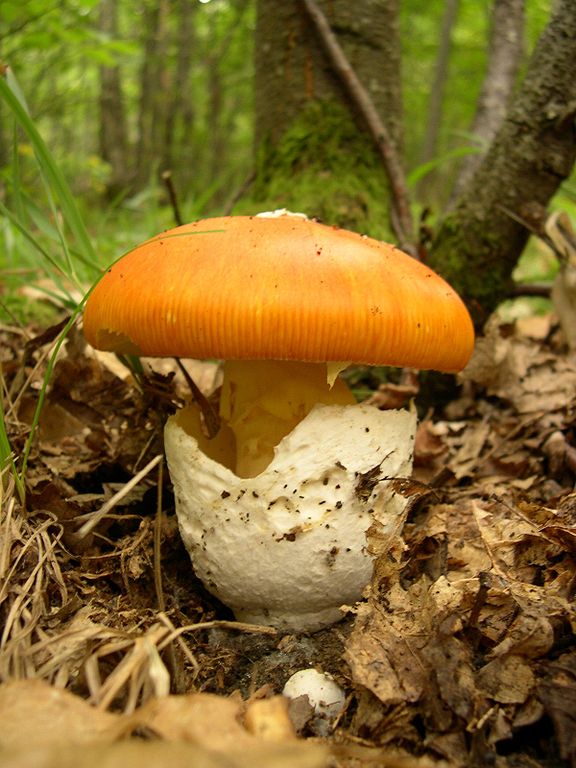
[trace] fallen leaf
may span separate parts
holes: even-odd
[[[82,699],[65,690],[58,689],[41,680],[34,679],[4,683],[0,687],[0,721],[2,725],[0,732],[0,748],[5,749],[43,747],[55,744],[89,744],[115,741],[131,729],[122,716],[98,710]]]
[[[576,655],[573,651],[563,655],[556,661],[552,662],[545,667],[545,679],[540,687],[540,694],[545,708],[555,725],[558,738],[560,753],[563,759],[569,761],[573,766],[576,760]]]
[[[237,749],[226,754],[216,752],[186,743],[168,742],[145,742],[141,740],[132,740],[109,745],[93,745],[89,749],[70,746],[55,746],[5,752],[1,756],[3,768],[143,768],[220,768],[317,768],[326,768],[333,764],[328,748],[323,745],[304,742],[288,745],[262,745],[249,749]]]
[[[241,748],[251,746],[258,740],[242,726],[240,720],[242,701],[236,697],[224,697],[206,693],[195,693],[181,696],[168,696],[151,700],[138,711],[138,720],[141,726],[148,728],[160,738],[170,741],[186,741],[200,746],[225,752],[234,746]]]
[[[478,687],[492,699],[503,704],[520,704],[525,702],[533,689],[535,681],[534,674],[527,663],[521,656],[509,655],[494,659],[479,670],[477,677]]]
[[[385,610],[374,604],[365,604],[359,608],[353,633],[347,645],[345,657],[350,667],[354,681],[368,689],[384,704],[395,704],[406,701],[416,701],[421,694],[425,681],[425,674],[415,660],[409,644],[391,621]]]

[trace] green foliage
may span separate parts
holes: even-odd
[[[51,374],[60,348],[83,306],[83,300],[74,297],[74,292],[84,292],[79,269],[91,270],[93,280],[99,272],[94,251],[83,221],[66,181],[29,114],[18,84],[12,73],[8,70],[0,80],[0,99],[8,108],[18,129],[23,131],[32,148],[44,192],[45,210],[27,194],[22,184],[18,142],[13,143],[12,173],[10,188],[13,210],[0,203],[0,212],[3,216],[2,234],[4,238],[6,263],[1,265],[5,274],[10,276],[10,265],[19,267],[13,274],[30,280],[25,265],[29,263],[33,276],[50,277],[52,294],[71,310],[70,318],[57,340],[50,357],[45,378],[40,391],[29,434],[22,455],[15,459],[9,440],[2,406],[0,406],[0,474],[9,469],[20,497],[24,501],[24,482],[28,458],[32,447]],[[0,401],[4,398],[3,386]]]
[[[9,189],[13,210],[0,202],[0,213],[4,215],[5,268],[29,265],[32,270],[36,264],[38,254],[43,260],[43,270],[61,290],[64,300],[75,303],[71,298],[70,289],[81,289],[82,283],[77,265],[80,264],[95,277],[98,272],[96,255],[74,198],[60,169],[48,149],[30,115],[16,79],[8,69],[0,81],[0,98],[9,109],[16,127],[24,133],[32,149],[43,189],[44,208],[26,192],[21,173],[20,145],[14,142]],[[30,253],[35,253],[31,261],[26,257]]]
[[[409,187],[413,188],[424,178],[432,172],[444,166],[452,161],[480,151],[480,148],[473,146],[458,147],[448,151],[441,155],[440,154],[431,160],[415,167],[407,176],[407,183]]]

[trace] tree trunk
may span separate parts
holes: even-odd
[[[145,39],[144,46],[144,59],[141,73],[139,114],[138,119],[138,142],[136,158],[136,187],[142,188],[155,177],[161,167],[165,165],[167,153],[166,148],[166,123],[167,107],[170,91],[170,71],[167,64],[169,0],[160,0],[145,11],[144,18]]]
[[[491,18],[487,70],[479,98],[476,114],[472,125],[471,132],[480,151],[468,156],[462,164],[454,189],[454,196],[458,195],[479,165],[485,152],[504,120],[516,80],[523,53],[524,7],[524,0],[494,0]]]
[[[100,86],[99,104],[100,108],[99,143],[100,156],[110,166],[111,172],[106,191],[107,196],[112,198],[127,190],[130,185],[130,172],[128,160],[128,145],[124,107],[119,66],[101,66],[99,70]],[[99,28],[102,33],[114,39],[118,37],[118,24],[117,3],[113,0],[101,0],[100,5]]]
[[[381,159],[358,111],[345,91],[301,3],[296,0],[257,0],[255,99],[256,120],[257,176],[252,193],[253,205],[266,208],[285,207],[319,217],[326,221],[367,231],[383,237],[390,237],[388,218],[388,186]],[[358,0],[354,3],[344,0],[323,0],[317,4],[325,15],[353,69],[372,99],[397,148],[401,146],[401,124],[400,49],[397,14],[397,0]]]
[[[210,136],[210,145],[207,149],[205,163],[211,184],[217,179],[222,180],[222,185],[215,190],[210,202],[212,206],[221,207],[229,197],[228,178],[228,169],[232,167],[231,156],[230,137],[233,131],[232,123],[236,116],[236,111],[227,105],[226,80],[229,64],[225,61],[234,37],[243,24],[243,19],[249,8],[248,0],[235,0],[231,5],[230,10],[233,14],[233,19],[226,31],[219,34],[213,17],[210,38],[210,49],[204,53],[204,62],[207,73],[207,94],[208,100],[206,118],[208,131]]]
[[[559,0],[556,11],[538,42],[520,90],[489,150],[454,208],[445,219],[432,246],[430,261],[468,300],[478,324],[508,295],[513,269],[528,237],[528,230],[517,220],[525,218],[531,205],[545,206],[572,170],[576,157],[574,118],[576,111],[576,5],[573,0]]]
[[[165,120],[164,152],[163,159],[164,170],[173,171],[175,187],[179,192],[185,189],[195,175],[192,143],[192,134],[196,113],[193,97],[193,89],[191,79],[192,68],[197,45],[194,22],[194,18],[198,5],[187,0],[178,0],[174,9],[177,20],[175,36],[176,59],[174,84],[167,96]]]
[[[438,148],[438,139],[442,122],[444,94],[448,73],[450,57],[452,46],[452,33],[458,14],[459,0],[447,0],[441,24],[440,37],[433,81],[431,85],[428,112],[426,119],[426,128],[420,160],[422,164],[429,162],[436,156]],[[430,176],[426,176],[419,186],[420,195],[426,198],[426,190],[430,189],[432,180]]]

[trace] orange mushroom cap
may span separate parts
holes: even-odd
[[[475,336],[470,316],[456,292],[428,267],[390,245],[358,234],[293,215],[277,217],[237,216],[207,219],[166,231],[125,254],[104,274],[87,301],[84,316],[85,337],[94,347],[119,353],[196,358],[297,360],[310,362],[339,361],[453,371],[464,368],[472,352]]]

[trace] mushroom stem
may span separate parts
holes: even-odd
[[[220,414],[222,421],[228,424],[235,436],[236,442],[236,463],[232,470],[240,477],[255,477],[267,467],[274,456],[274,449],[312,409],[316,404],[335,405],[349,405],[355,402],[353,395],[345,383],[337,378],[332,386],[328,383],[326,364],[291,361],[261,360],[239,360],[224,363],[224,377],[220,405]]]

